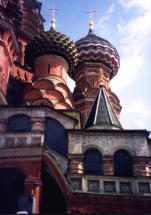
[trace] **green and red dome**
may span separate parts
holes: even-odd
[[[79,60],[79,64],[83,62],[94,62],[101,63],[106,66],[110,69],[112,70],[111,78],[115,76],[116,75],[120,65],[120,58],[118,53],[116,49],[111,43],[106,40],[102,38],[97,36],[90,30],[87,36],[77,41],[76,44],[78,50]]]

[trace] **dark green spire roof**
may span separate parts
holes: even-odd
[[[122,129],[122,127],[114,111],[112,106],[105,89],[104,87],[100,87],[98,94],[94,103],[92,107],[92,109],[89,115],[87,122],[85,126],[85,129]]]

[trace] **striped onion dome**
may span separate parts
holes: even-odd
[[[51,54],[58,55],[64,58],[69,64],[69,73],[71,74],[73,71],[77,63],[77,59],[78,55],[77,49],[75,45],[68,37],[61,33],[57,32],[52,28],[49,30],[51,31],[43,32],[35,36],[29,43],[26,48],[25,53],[25,60],[28,65],[32,67],[35,59],[40,56],[47,54]]]
[[[111,78],[115,76],[117,74],[120,64],[120,60],[118,52],[112,44],[106,40],[95,35],[92,30],[90,30],[87,36],[77,41],[76,44],[78,50],[79,58],[79,64],[83,62],[96,62],[104,64],[106,66],[112,70]]]

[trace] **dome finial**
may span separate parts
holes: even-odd
[[[104,87],[105,85],[104,80],[104,76],[103,69],[100,68],[99,74],[100,73],[99,81],[99,85],[100,87]]]
[[[51,28],[55,30],[56,26],[55,12],[60,9],[56,9],[54,5],[53,7],[48,10],[52,11],[51,25]]]
[[[89,28],[89,32],[93,32],[94,28],[93,14],[94,13],[98,11],[91,10],[86,12],[86,13],[90,15]]]

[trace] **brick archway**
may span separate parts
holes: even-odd
[[[67,181],[65,177],[61,171],[58,167],[53,159],[49,153],[45,152],[44,151],[43,158],[44,165],[45,163],[50,170],[53,177],[56,181],[61,190],[64,195],[64,196],[66,199],[71,196],[71,191]]]
[[[71,194],[70,191],[70,187],[69,189],[68,184],[63,174],[58,167],[52,157],[49,153],[45,152],[43,156],[43,160],[42,177],[42,188],[41,207],[41,213],[66,213],[67,209],[67,205],[68,199]]]

